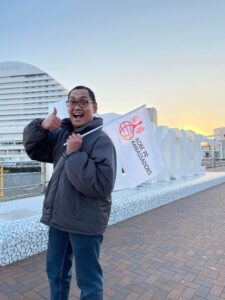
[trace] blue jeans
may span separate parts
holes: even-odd
[[[47,255],[47,273],[49,281],[51,294],[51,300],[65,300],[69,299],[69,294],[71,279],[71,271],[73,256],[75,259],[75,267],[77,284],[80,290],[81,290],[80,299],[85,300],[103,300],[103,276],[101,267],[99,261],[100,246],[103,239],[102,235],[93,236],[83,235],[65,232],[52,227],[49,227],[49,237]]]

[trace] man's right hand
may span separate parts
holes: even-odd
[[[42,121],[41,126],[43,129],[48,130],[52,130],[57,129],[61,127],[62,120],[61,119],[57,117],[57,111],[55,107],[53,111],[48,117]]]

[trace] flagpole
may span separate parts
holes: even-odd
[[[142,105],[141,106],[134,109],[133,110],[122,115],[117,117],[117,118],[114,119],[105,124],[99,126],[81,135],[82,138],[102,128],[105,126],[107,126],[112,123],[119,120],[120,119],[124,117],[129,114],[130,114],[139,109],[142,109],[140,108],[147,106],[145,105],[146,104]],[[64,143],[63,146],[66,146],[67,144],[68,143]]]

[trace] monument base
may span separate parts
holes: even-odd
[[[43,196],[39,196],[29,198],[9,201],[0,203],[0,265],[3,266],[36,254],[47,249],[48,231],[48,227],[39,222],[42,210]],[[138,187],[133,189],[127,189],[113,192],[112,199],[112,210],[109,223],[111,225],[129,218],[143,213],[158,207],[193,194],[203,190],[225,182],[225,173],[214,172],[210,172],[203,176],[185,177],[179,180],[172,180],[168,182],[145,183]]]

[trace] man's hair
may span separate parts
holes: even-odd
[[[73,90],[79,89],[83,89],[87,90],[92,101],[96,103],[96,100],[94,92],[89,88],[85,86],[77,86],[75,87],[71,90],[70,91],[68,95],[68,99],[70,95]]]

